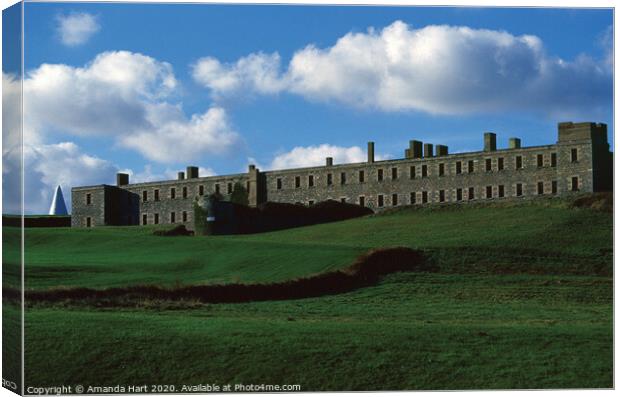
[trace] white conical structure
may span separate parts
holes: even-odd
[[[67,209],[65,203],[61,187],[62,186],[58,185],[55,192],[51,205],[49,212],[49,215],[68,215]]]

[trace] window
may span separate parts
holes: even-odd
[[[281,190],[282,188],[282,180],[281,178],[277,178],[276,182],[277,188],[277,190]]]
[[[219,184],[215,184],[215,191],[218,195],[220,192],[220,186]]]
[[[230,182],[228,182],[227,185],[227,194],[231,194],[233,191],[233,184]]]
[[[160,200],[159,193],[159,189],[155,189],[154,192],[154,201],[158,201]]]
[[[346,183],[346,173],[344,172],[343,171],[340,175],[340,183],[341,185],[345,185]]]
[[[359,196],[358,201],[360,206],[365,206],[365,197],[363,196]]]
[[[340,200],[341,203],[346,203],[346,199],[347,201],[346,197],[342,197]]]
[[[414,166],[410,166],[410,179],[415,179],[416,175],[416,167]]]
[[[378,207],[383,207],[384,203],[384,199],[383,195],[378,195]]]
[[[361,169],[359,172],[359,182],[362,183],[363,183],[365,178],[364,173],[363,169],[362,171]]]
[[[295,188],[300,188],[301,183],[300,182],[300,176],[296,176],[295,179]]]
[[[497,159],[497,167],[498,171],[500,171],[504,169],[504,159],[505,158],[501,157]]]
[[[182,214],[182,220],[183,222],[187,222],[188,220],[188,215],[186,211],[183,211]]]
[[[557,153],[551,153],[551,167],[556,167],[557,165]]]
[[[579,182],[578,177],[572,177],[571,182],[571,190],[574,191],[578,191],[579,189]]]
[[[143,202],[147,202],[148,200],[148,193],[147,191],[143,191],[142,194],[142,200]]]
[[[473,160],[469,160],[468,163],[468,173],[474,173],[474,162]]]
[[[154,224],[159,224],[159,215],[160,214],[156,213],[154,215]]]
[[[523,187],[521,183],[517,183],[519,184],[516,184],[516,197],[517,195],[519,197],[523,195]]]
[[[394,166],[391,170],[392,178],[392,180],[394,180],[398,179],[398,169],[395,167]]]
[[[542,154],[538,154],[537,157],[537,167],[543,167],[544,163],[544,158]]]
[[[175,223],[176,221],[176,216],[175,212],[171,212],[170,215],[170,221],[171,223]]]
[[[557,194],[557,181],[553,180],[555,181],[552,181],[552,194]]]
[[[199,187],[199,196],[203,196],[204,194],[204,187],[205,186],[201,185]]]
[[[310,206],[314,205],[314,200],[309,200],[308,203],[309,207]]]
[[[91,195],[89,192],[87,195],[86,193],[86,205],[90,205],[92,204],[92,200]]]
[[[308,178],[308,185],[309,187],[313,187],[314,185],[314,179],[313,175],[309,175]]]
[[[327,175],[327,184],[328,186],[332,185],[333,181],[332,180],[332,174],[330,173],[328,174]]]
[[[440,190],[439,193],[439,200],[440,202],[444,202],[445,200],[445,190]]]
[[[504,185],[499,185],[498,188],[498,197],[503,198],[504,196]]]
[[[456,163],[456,167],[455,172],[457,174],[461,174],[462,172],[462,163],[461,161],[457,161]]]
[[[142,217],[142,225],[147,225],[148,223],[148,218],[147,214],[143,214]]]
[[[486,186],[486,197],[487,199],[491,199],[493,196],[492,186]]]
[[[428,175],[428,170],[427,165],[422,165],[422,177],[427,177]]]
[[[542,195],[544,192],[544,182],[538,182],[537,185],[537,193],[538,195]]]
[[[383,181],[383,169],[379,169],[378,172],[377,177],[378,181]]]
[[[188,191],[187,187],[183,187],[182,194],[183,194],[183,198],[186,199],[188,196]]]
[[[438,175],[440,176],[444,176],[445,167],[443,163],[440,163],[438,166]]]
[[[523,167],[523,165],[522,156],[516,156],[515,161],[515,168],[518,169],[522,169]]]
[[[474,187],[469,187],[468,192],[468,200],[474,200],[475,198],[475,192]]]
[[[428,201],[428,193],[427,191],[423,191],[422,194],[422,203],[427,203]]]
[[[393,206],[397,206],[398,204],[398,194],[392,194],[392,204]]]
[[[246,181],[246,192],[249,192],[250,190],[250,181],[248,181],[250,180]]]
[[[175,199],[176,197],[176,190],[175,188],[171,188],[170,191],[170,197],[171,199]],[[157,189],[155,192],[155,201],[158,201],[158,196],[159,194]]]
[[[463,198],[462,192],[463,193],[461,188],[457,188],[456,191],[456,199],[457,201],[461,201]]]
[[[86,227],[92,227],[92,219],[91,217],[87,217],[86,220]]]
[[[416,192],[411,192],[410,195],[410,204],[416,204]]]
[[[493,171],[492,170],[492,160],[490,159],[486,159],[485,162],[485,168],[487,172]]]
[[[571,149],[571,162],[573,162],[573,163],[578,161],[578,152],[576,148],[572,148],[574,149]]]

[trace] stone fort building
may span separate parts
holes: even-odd
[[[591,192],[612,190],[612,158],[607,138],[607,125],[599,123],[580,123],[564,122],[558,124],[558,143],[542,146],[522,147],[520,139],[510,137],[507,149],[497,149],[495,133],[484,133],[484,149],[476,152],[449,154],[447,146],[430,144],[412,140],[401,159],[375,161],[373,141],[368,143],[368,158],[365,163],[335,164],[329,156],[323,166],[261,172],[251,164],[247,173],[220,176],[200,177],[197,167],[191,166],[184,172],[179,172],[176,180],[130,184],[128,174],[118,173],[116,186],[104,185],[72,188],[72,227],[85,227],[120,225],[183,224],[193,229],[193,204],[196,197],[217,193],[229,198],[237,182],[247,189],[250,206],[256,206],[267,201],[310,205],[329,199],[366,206],[376,211],[394,206],[524,198],[545,195],[563,195],[575,192]]]

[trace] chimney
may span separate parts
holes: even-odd
[[[436,155],[437,156],[444,156],[448,155],[448,146],[444,145],[435,145]]]
[[[129,175],[125,173],[117,173],[116,178],[117,183],[116,181],[117,186],[121,186],[128,185],[129,183]]]
[[[248,172],[251,172],[255,170],[256,168],[257,167],[253,164],[250,164],[248,167]]]
[[[509,138],[509,149],[516,149],[521,148],[521,139],[513,137],[511,138]]]
[[[485,132],[484,135],[484,150],[485,152],[496,151],[496,134],[491,132]]]
[[[433,144],[427,143],[423,145],[424,149],[424,153],[423,153],[425,158],[433,157]]]
[[[409,145],[410,143],[409,151],[411,159],[412,158],[422,158],[423,153],[422,150],[422,145],[423,145],[421,141],[414,140],[410,140]]]
[[[198,178],[199,176],[199,171],[198,167],[194,166],[188,166],[186,169],[186,177],[187,179],[191,179]]]
[[[185,173],[183,172],[178,172],[178,180],[184,180],[185,178]]]
[[[368,142],[368,147],[367,151],[368,157],[368,162],[370,163],[374,163],[375,159],[374,154],[374,142]]]
[[[331,157],[326,157],[326,166],[332,166],[333,164],[333,158]]]
[[[410,148],[406,148],[408,149],[405,149],[405,158],[408,159],[412,157],[411,154]]]

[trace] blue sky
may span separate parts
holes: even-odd
[[[354,161],[362,156],[366,141],[373,140],[380,156],[400,158],[409,138],[448,145],[451,152],[480,150],[484,130],[498,133],[498,146],[506,146],[509,136],[521,136],[524,146],[555,143],[557,122],[567,120],[612,123],[611,10],[579,9],[263,6],[26,3],[25,12],[26,113],[33,112],[26,136],[32,136],[34,162],[56,168],[80,168],[80,172],[63,171],[57,176],[40,167],[32,178],[41,182],[31,187],[42,191],[30,205],[32,212],[42,211],[57,182],[67,191],[72,185],[112,183],[116,170],[132,172],[132,181],[167,178],[191,163],[203,167],[203,172],[220,174],[243,172],[251,161],[263,169],[320,164],[331,154],[337,162]],[[113,71],[115,67],[134,72],[127,74]]]

